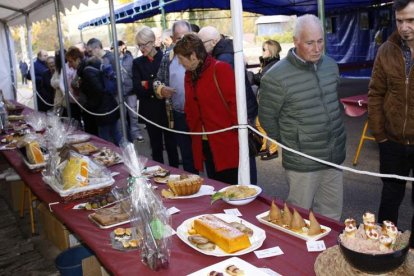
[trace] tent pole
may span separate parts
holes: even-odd
[[[162,19],[161,17],[162,23],[162,29],[165,30],[167,29],[166,21],[166,17],[164,7],[164,0],[160,0],[159,3]]]
[[[25,16],[25,21],[27,32],[27,36],[28,46],[27,44],[28,50],[28,57],[30,64],[30,72],[32,84],[33,98],[34,109],[38,111],[37,94],[36,81],[35,77],[34,66],[33,56],[32,45],[32,27],[29,23],[28,13]]]
[[[5,23],[3,23],[5,31],[6,39],[7,46],[9,58],[11,71],[11,79],[12,83],[13,99],[15,100],[17,99],[17,95],[16,86],[17,84],[15,76],[16,75],[14,69],[15,67],[13,63],[13,58],[11,53],[12,53],[10,41],[10,31],[9,26]]]
[[[67,114],[69,118],[73,118],[72,117],[69,98],[69,87],[67,79],[67,75],[65,63],[64,42],[63,43],[62,32],[61,24],[60,11],[60,0],[54,0],[56,20],[60,47],[59,46],[61,64],[62,66],[61,70],[61,74],[63,74],[64,88],[65,89],[64,93],[66,104]]]
[[[317,0],[318,6],[318,16],[320,20],[322,23],[324,38],[325,43],[324,44],[323,52],[325,55],[326,51],[326,31],[325,14],[325,1],[323,0]]]
[[[120,57],[119,57],[117,33],[115,22],[114,7],[113,0],[109,0],[110,19],[112,31],[112,39],[114,47],[114,54],[116,69],[117,83],[118,99],[120,110],[120,114],[122,129],[123,136],[126,140],[128,136],[127,134],[126,119],[126,110],[124,105],[122,80],[120,64]]]
[[[80,32],[80,38],[81,42],[84,42],[83,35],[83,29],[81,29]]]
[[[250,169],[248,145],[247,113],[246,103],[245,80],[245,69],[243,53],[243,37],[242,4],[241,0],[230,0],[231,7],[232,21],[234,54],[236,90],[237,108],[238,124],[242,126],[242,127],[238,129],[239,145],[239,159],[238,182],[240,184],[250,184]]]

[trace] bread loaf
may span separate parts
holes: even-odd
[[[27,158],[29,163],[33,164],[37,164],[44,163],[45,161],[43,154],[40,147],[39,143],[35,141],[33,141],[27,144],[26,145],[26,152]]]
[[[228,223],[220,219],[213,215],[204,215],[194,220],[194,228],[197,233],[205,237],[214,243],[227,253],[231,253],[250,247],[251,244],[247,234],[244,233],[232,226]]]

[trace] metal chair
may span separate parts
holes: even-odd
[[[367,120],[364,125],[363,131],[362,132],[357,150],[353,160],[353,166],[356,166],[357,164],[358,159],[363,145],[366,140],[368,140],[375,141],[374,137],[367,135],[368,125],[368,120]]]

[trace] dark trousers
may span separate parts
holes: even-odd
[[[191,173],[198,174],[198,172],[195,168],[193,158],[192,145],[191,136],[182,134],[175,134],[177,145],[179,146],[184,170]],[[173,111],[174,125],[174,130],[184,131],[188,132],[189,130],[186,122],[186,118],[184,113]]]
[[[205,164],[207,175],[209,178],[229,184],[234,184],[232,185],[238,184],[238,168],[233,168],[220,171],[216,171],[215,167],[211,150],[208,141],[204,140],[203,141],[203,154],[205,158]]]
[[[98,136],[98,131],[97,122],[96,124],[97,117],[86,112],[84,112],[83,111],[82,116],[84,127],[84,131],[88,133],[93,135]]]
[[[402,176],[408,176],[410,172],[414,169],[414,145],[404,145],[390,141],[387,141],[379,144],[380,158],[380,173],[385,174],[394,174]],[[398,222],[398,211],[405,194],[406,185],[406,181],[392,178],[382,178],[383,186],[378,217],[378,221],[389,220],[397,224]],[[412,192],[412,201],[414,205],[414,192]]]
[[[148,132],[150,143],[152,150],[152,159],[157,162],[164,163],[163,153],[164,143],[166,148],[169,164],[170,166],[178,168],[179,164],[178,152],[174,134],[168,131],[163,130],[147,122],[146,127]]]

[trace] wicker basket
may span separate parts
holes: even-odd
[[[99,195],[103,195],[109,193],[111,190],[111,186],[107,186],[109,187],[97,188],[99,189],[93,189],[77,193],[66,196],[61,196],[62,199],[64,203],[67,203],[71,201],[93,197]]]

